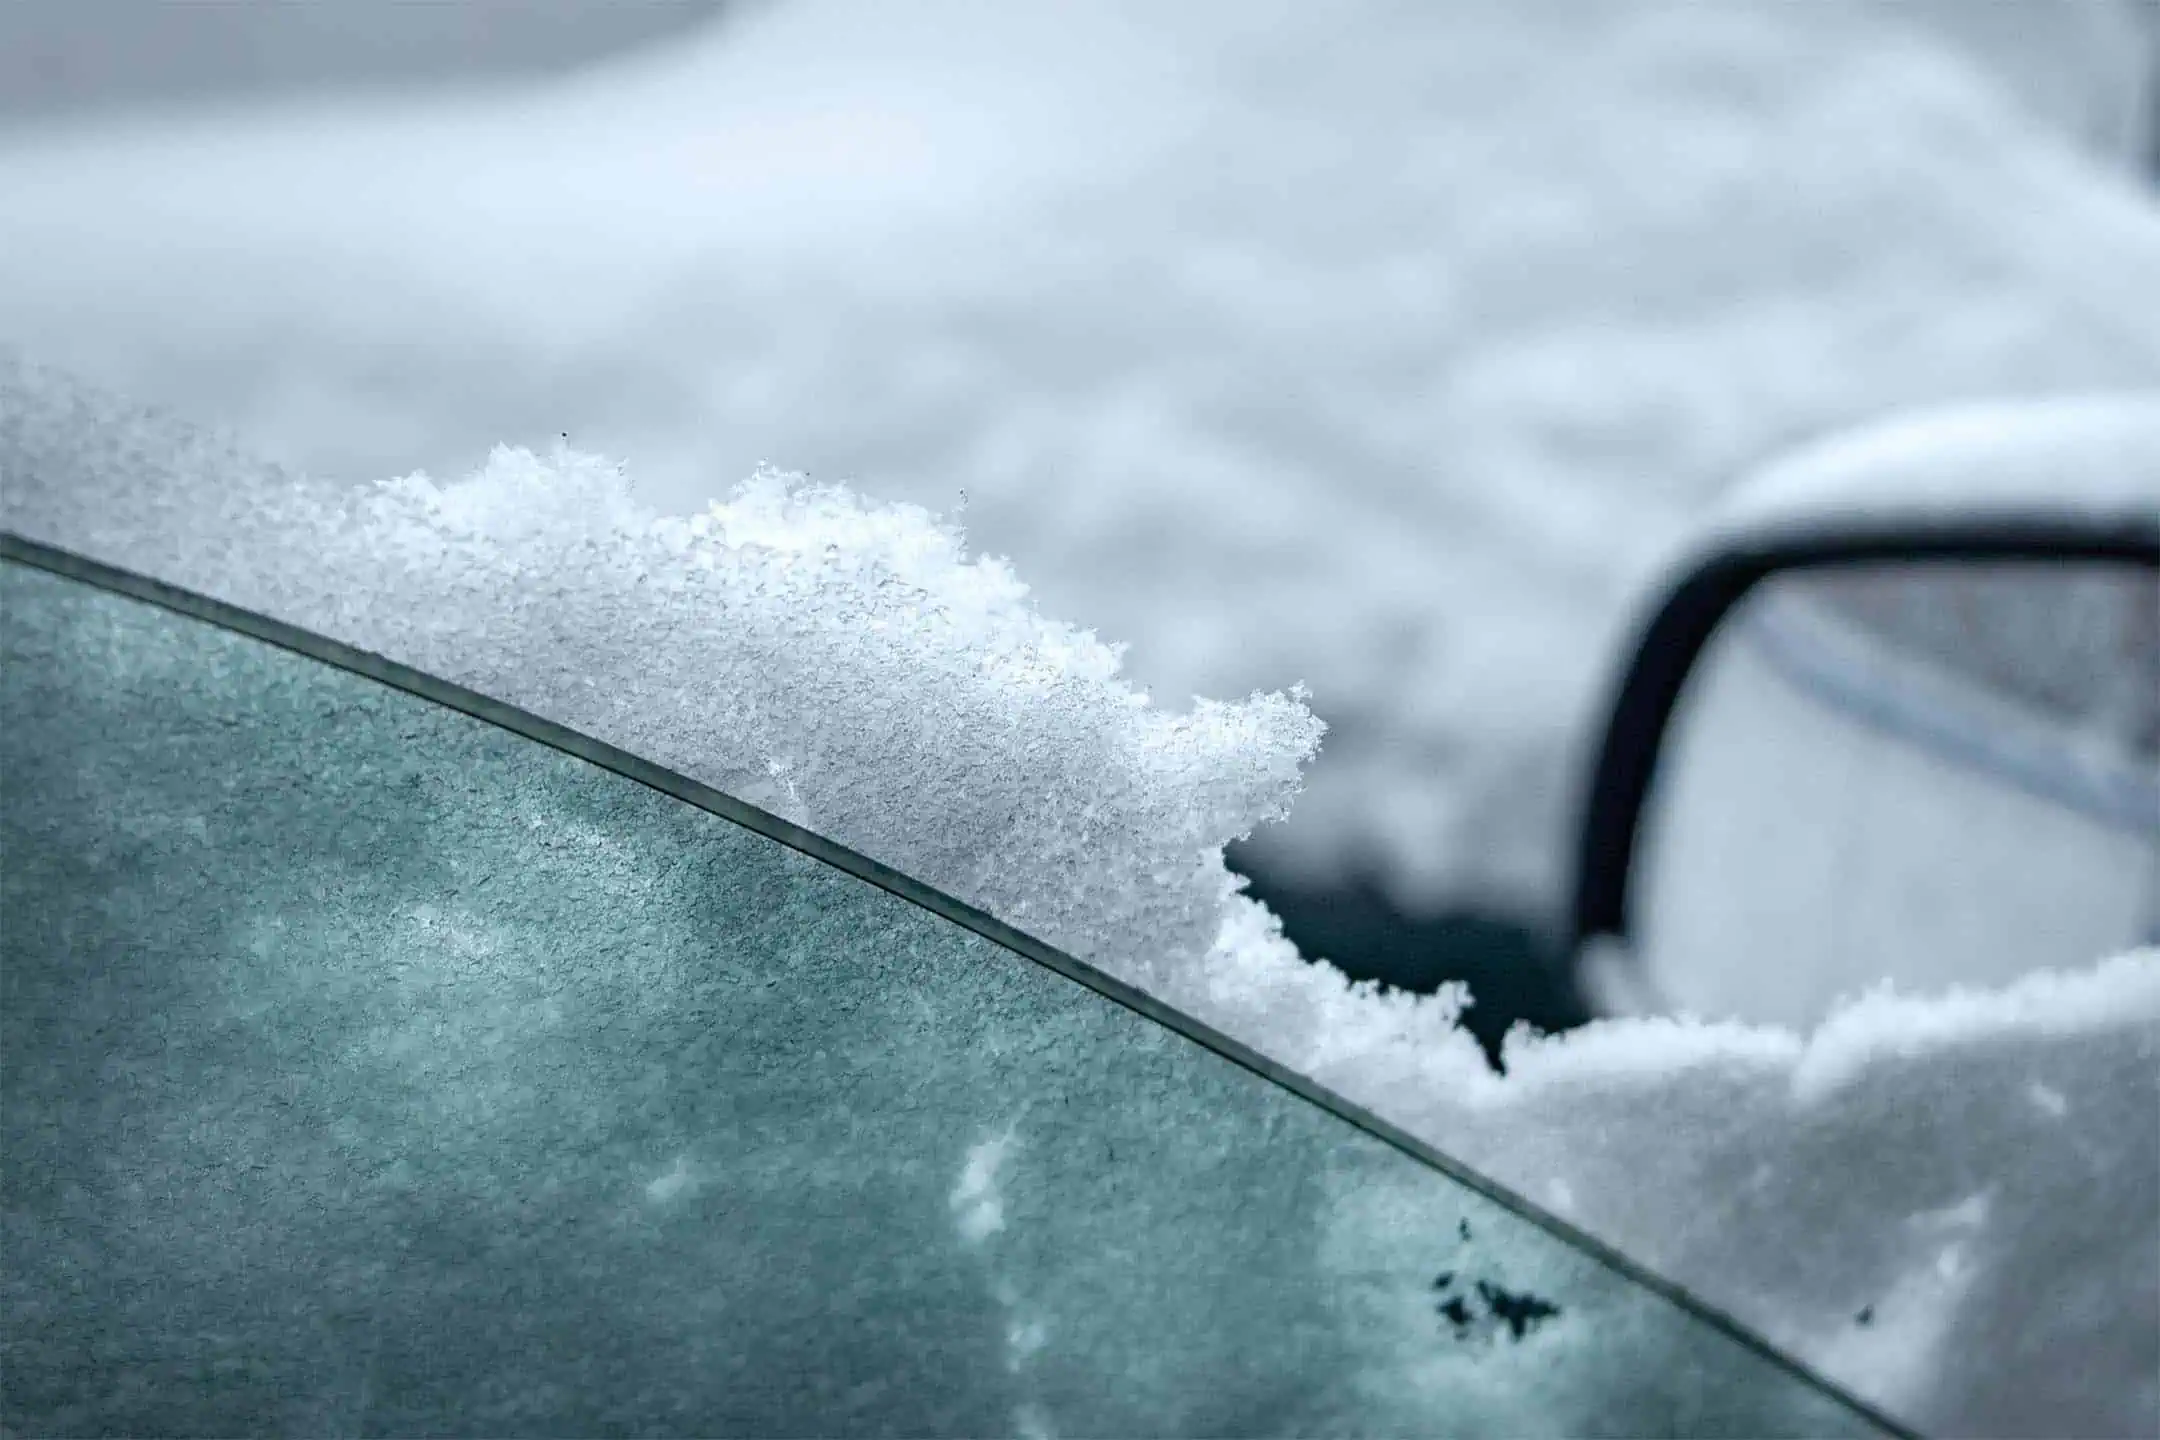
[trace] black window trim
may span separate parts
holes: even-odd
[[[1916,1437],[1919,1433],[1769,1342],[1736,1318],[1549,1211],[1364,1108],[1136,988],[989,915],[866,856],[716,789],[562,725],[376,654],[191,590],[1,529],[0,558],[196,619],[402,691],[580,759],[766,837],[886,891],[1101,995],[1302,1099],[1524,1219],[1634,1286],[1645,1289],[1892,1436]]]
[[[1589,942],[1608,937],[1625,942],[1632,934],[1630,882],[1645,804],[1654,785],[1667,731],[1690,674],[1721,622],[1757,585],[1780,572],[1904,560],[2076,560],[2122,562],[2160,569],[2160,510],[2149,517],[2032,513],[1980,518],[1879,517],[1821,520],[1737,539],[1702,556],[1668,585],[1638,635],[1606,709],[1606,721],[1580,805],[1566,953],[1571,962]]]

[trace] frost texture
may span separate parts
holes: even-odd
[[[1968,55],[2059,70],[2050,92],[2104,109],[2142,52],[2105,5],[1656,0],[1022,5],[796,0],[732,10],[712,34],[557,85],[0,138],[0,334],[128,394],[237,427],[280,460],[358,481],[418,468],[460,475],[497,440],[555,436],[630,459],[657,510],[686,511],[766,457],[938,509],[966,490],[976,544],[1012,558],[1051,609],[1133,642],[1137,678],[1166,696],[1237,695],[1303,676],[1332,732],[1296,821],[1260,837],[1285,871],[1373,865],[1417,908],[1457,899],[1554,900],[1570,772],[1633,596],[1717,492],[1795,441],[1925,403],[2160,382],[2160,219],[2148,194],[2063,144]],[[1973,46],[1896,23],[1930,12]]]
[[[1042,618],[1002,561],[964,557],[958,531],[913,505],[879,505],[767,470],[693,518],[655,517],[638,503],[621,468],[593,456],[498,449],[479,474],[444,486],[420,474],[350,493],[289,478],[152,415],[126,417],[52,373],[0,361],[0,513],[12,527],[332,635],[579,729],[814,829],[1081,956],[1116,956],[1119,973],[1155,983],[1194,969],[1215,939],[1227,886],[1223,844],[1284,813],[1323,730],[1297,691],[1166,712],[1119,677],[1120,652],[1086,631]]]
[[[1038,615],[1007,566],[965,557],[958,532],[925,513],[766,473],[691,520],[653,518],[616,467],[588,456],[500,450],[478,476],[444,486],[417,476],[355,493],[289,477],[153,415],[129,414],[49,373],[0,359],[0,520],[13,529],[253,607],[443,675],[762,803],[1128,979],[1493,1175],[1695,1290],[1902,1416],[1949,1433],[2150,1433],[2160,1413],[2160,1285],[2160,951],[2140,951],[2079,975],[2036,975],[2003,992],[1922,999],[1882,993],[1843,1008],[1813,1034],[1670,1020],[1607,1021],[1558,1039],[1513,1038],[1500,1080],[1456,1021],[1465,996],[1384,994],[1302,958],[1222,867],[1221,845],[1287,808],[1322,729],[1294,693],[1167,714],[1120,679],[1115,648]],[[988,1186],[961,1179],[954,1223],[993,1229]]]

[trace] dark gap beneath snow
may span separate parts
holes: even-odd
[[[1423,916],[1403,911],[1369,875],[1321,887],[1273,874],[1243,845],[1233,844],[1226,852],[1230,868],[1250,881],[1248,892],[1281,918],[1285,933],[1306,957],[1330,962],[1352,978],[1416,993],[1432,993],[1449,980],[1466,983],[1476,1003],[1464,1013],[1463,1024],[1477,1039],[1495,1069],[1499,1069],[1501,1039],[1518,1020],[1548,1033],[1584,1025],[1592,1017],[1552,941],[1528,922],[1504,914],[1464,909]]]

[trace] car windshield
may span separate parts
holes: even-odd
[[[1356,1114],[1261,1072],[1250,1056],[1069,960],[997,944],[953,906],[791,830],[604,746],[569,754],[545,723],[301,632],[11,538],[0,576],[0,776],[5,776],[5,1170],[11,1433],[1011,1432],[1863,1434],[1875,1423],[1744,1332]]]

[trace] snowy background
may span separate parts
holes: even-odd
[[[765,461],[965,516],[973,545],[1009,557],[1049,609],[1127,641],[1126,670],[1170,704],[1305,680],[1332,732],[1293,822],[1258,837],[1249,858],[1280,883],[1376,888],[1413,916],[1465,905],[1549,917],[1581,740],[1632,598],[1708,496],[1792,442],[1925,401],[2138,385],[2159,379],[2160,213],[2137,167],[2154,63],[2150,8],[2123,4],[1639,3],[1007,6],[800,0],[726,8],[554,4],[396,7],[381,27],[350,5],[136,6],[153,24],[94,28],[82,6],[11,6],[0,50],[48,99],[0,133],[0,333],[32,354],[240,434],[274,458],[341,479],[470,471],[494,443],[571,443],[624,459],[642,496],[680,514]],[[575,43],[631,47],[568,75],[505,75],[561,65]],[[385,94],[402,56],[430,87]],[[446,85],[452,56],[486,83]]]
[[[87,26],[61,4],[10,7],[2,26],[0,343],[237,434],[335,492],[419,470],[473,482],[387,491],[359,550],[283,568],[245,599],[448,673],[762,799],[1156,990],[1617,1241],[1884,1403],[1937,1428],[2047,1429],[2076,1412],[2103,1428],[2157,1413],[2144,1273],[2123,1255],[2160,1255],[2151,1214],[2156,955],[1953,1001],[1864,1001],[1811,1034],[1629,1021],[1517,1049],[1501,1083],[1454,1024],[1459,995],[1383,997],[1302,962],[1215,868],[1177,866],[1283,811],[1247,854],[1275,885],[1349,893],[1416,918],[1471,906],[1535,922],[1558,904],[1566,813],[1601,683],[1634,602],[1713,495],[1799,441],[1925,402],[2160,386],[2160,211],[2148,178],[2154,15],[2133,4],[1652,3],[1008,6],[778,0],[715,11],[612,7],[620,32],[580,31],[572,5],[527,28],[405,16],[409,40],[354,43],[349,6],[142,7],[143,28]],[[788,674],[759,729],[716,739],[689,700],[802,638],[784,624],[728,657],[687,649],[663,690],[605,626],[539,624],[499,589],[503,575],[557,574],[560,613],[638,623],[631,573],[572,573],[612,545],[653,573],[745,532],[833,548],[795,578],[806,611],[887,570],[1000,636],[1062,703],[969,691],[922,774],[986,777],[935,835],[911,834],[922,800],[860,785],[846,705]],[[927,519],[765,486],[695,530],[686,519],[764,460],[953,516],[1011,571],[967,569]],[[101,515],[92,492],[3,497],[58,538],[108,542],[186,580],[143,517]],[[1084,635],[1036,628],[1013,575],[1053,614],[1125,643],[1122,671],[1159,698],[1139,710]],[[0,453],[54,455],[81,441],[24,401]],[[163,528],[247,523],[211,490],[177,484]],[[464,622],[496,613],[492,653],[430,626],[428,607]],[[1324,746],[1294,699],[1193,705],[1304,680]],[[488,452],[563,436],[612,463]],[[258,23],[247,42],[190,42],[157,26]],[[974,651],[921,640],[903,658],[968,674]],[[326,533],[288,515],[255,532],[260,546]],[[1046,863],[1074,843],[1105,856],[1102,876]],[[850,609],[823,639],[869,667]],[[868,613],[905,633],[923,616],[882,594]],[[555,689],[568,657],[603,698]]]

